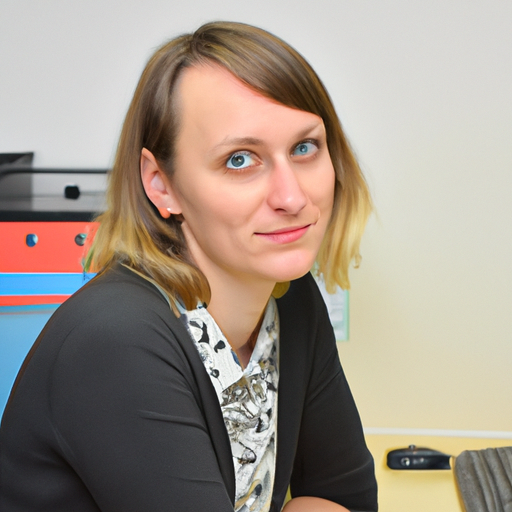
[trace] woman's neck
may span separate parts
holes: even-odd
[[[264,314],[262,314],[256,326],[253,331],[249,337],[248,341],[243,345],[236,349],[234,349],[243,368],[247,367],[253,352],[263,320]]]
[[[219,326],[234,350],[246,356],[251,354],[256,340],[263,315],[274,285],[273,283],[254,283],[250,284],[227,278],[219,280],[209,279],[211,291],[211,300],[208,306],[208,311]],[[242,359],[248,359],[242,355]]]
[[[253,346],[247,345],[263,314],[276,282],[274,282],[241,273],[234,273],[231,268],[224,268],[216,264],[203,252],[189,229],[188,224],[184,220],[182,227],[190,253],[199,268],[207,278],[211,292],[211,298],[207,307],[208,311],[222,331],[233,349],[250,356]]]

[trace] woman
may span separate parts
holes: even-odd
[[[174,39],[155,53],[144,71],[127,114],[109,184],[107,210],[101,217],[89,262],[100,274],[58,309],[41,334],[23,366],[8,403],[1,428],[1,510],[96,511],[280,511],[289,486],[294,498],[285,505],[286,512],[315,511],[377,510],[372,458],[366,447],[358,415],[340,365],[332,329],[322,299],[309,272],[315,261],[329,288],[348,285],[348,265],[358,254],[359,239],[371,207],[368,191],[324,87],[305,60],[281,40],[257,28],[237,23],[210,23],[191,34]]]

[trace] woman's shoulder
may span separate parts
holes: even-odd
[[[280,314],[291,314],[296,317],[302,315],[311,316],[311,314],[317,314],[325,309],[325,304],[314,277],[309,271],[308,273],[298,279],[291,281],[289,289],[281,298],[277,300]]]
[[[96,349],[101,352],[115,351],[116,347],[154,343],[168,343],[176,339],[182,329],[181,324],[172,311],[165,297],[153,284],[125,267],[116,266],[95,277],[58,308],[45,327],[39,339],[40,343],[50,350],[62,352],[66,348],[73,347],[73,350],[91,353]]]
[[[79,298],[85,300],[89,300],[93,298],[100,300],[103,298],[108,299],[114,297],[128,301],[144,295],[148,300],[151,296],[162,299],[162,295],[157,288],[149,279],[145,279],[141,274],[121,264],[115,264],[115,265],[98,274],[80,289],[72,298]],[[129,292],[122,298],[123,292]]]
[[[72,316],[77,315],[90,321],[96,318],[106,316],[112,318],[116,315],[120,315],[127,320],[133,317],[138,317],[143,313],[153,310],[169,312],[169,305],[165,297],[154,284],[123,265],[116,265],[98,275],[80,289],[61,306],[58,311],[60,315]]]
[[[318,343],[326,348],[334,343],[334,335],[326,306],[314,277],[309,273],[304,276],[290,283],[290,288],[284,296],[277,300],[281,333],[281,344],[283,351],[285,346],[291,345],[293,354],[289,357],[293,360],[301,350],[311,351]]]

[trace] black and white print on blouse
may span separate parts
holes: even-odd
[[[264,317],[252,355],[247,367],[243,369],[235,352],[231,347],[215,321],[204,307],[189,311],[180,308],[182,320],[185,324],[199,353],[216,391],[231,444],[235,472],[236,484],[235,512],[269,512],[274,480],[276,451],[279,324],[278,312],[275,300],[271,298],[265,311]]]

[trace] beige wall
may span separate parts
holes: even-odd
[[[512,4],[501,2],[449,2],[442,7],[436,2],[404,9],[400,18],[399,2],[391,2],[396,17],[373,35],[382,37],[382,47],[372,61],[371,69],[376,72],[369,96],[368,134],[358,125],[356,146],[367,166],[379,217],[371,220],[363,245],[363,267],[353,272],[353,290],[351,294],[351,342],[340,346],[340,353],[367,427],[387,427],[503,431],[512,432],[512,151],[512,33],[507,27],[512,20]]]
[[[35,150],[37,166],[105,167],[110,164],[120,124],[143,63],[154,47],[165,39],[211,19],[225,18],[259,24],[291,42],[312,62],[330,90],[344,124],[368,174],[379,217],[372,219],[363,246],[363,266],[352,274],[350,342],[340,344],[340,352],[366,427],[512,431],[512,336],[511,332],[512,262],[512,3],[498,0],[363,1],[359,0],[277,1],[228,0],[220,2],[152,0],[140,1],[91,0],[76,3],[65,0],[3,0],[0,6],[0,70],[0,152]]]

